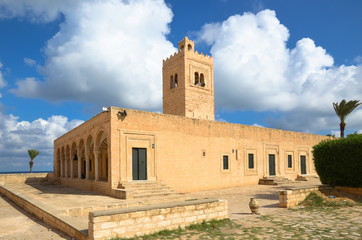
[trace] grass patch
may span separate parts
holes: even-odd
[[[143,240],[164,239],[172,239],[180,237],[186,235],[193,234],[189,232],[186,231],[194,231],[199,233],[203,232],[203,233],[208,235],[213,236],[220,234],[220,228],[227,227],[232,227],[232,223],[230,219],[226,219],[218,220],[204,221],[201,223],[196,224],[192,224],[188,226],[184,229],[180,228],[173,230],[163,230],[152,234],[131,238],[121,238],[117,237],[109,239],[111,240]]]
[[[334,198],[328,199],[328,198],[316,193],[317,192],[311,192],[305,199],[304,201],[299,204],[307,207],[307,211],[309,206],[309,208],[333,207],[337,207],[348,206],[350,207],[355,205],[352,202],[345,200],[337,202]]]

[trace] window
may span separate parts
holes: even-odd
[[[194,85],[195,85],[199,86],[199,73],[197,72],[195,72],[195,78]]]
[[[188,44],[188,49],[189,51],[192,50],[192,45],[190,44]]]
[[[171,76],[170,79],[170,88],[172,89],[174,85],[173,80],[173,76]]]
[[[250,154],[249,152],[248,157],[248,167],[249,169],[253,169],[254,167],[254,154]]]
[[[202,87],[206,87],[205,86],[204,73],[203,75],[201,72],[200,77],[200,84]]]
[[[292,155],[288,155],[288,168],[292,168]]]
[[[174,87],[177,88],[178,86],[178,76],[176,72],[174,79]]]
[[[223,155],[223,170],[228,170],[229,168],[229,160],[227,155]]]

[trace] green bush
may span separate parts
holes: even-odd
[[[362,187],[362,134],[353,134],[345,138],[329,140],[325,140],[313,147],[313,155],[315,167],[322,183],[334,186]]]

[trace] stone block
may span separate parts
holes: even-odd
[[[165,209],[160,209],[160,214],[165,214],[170,212],[170,208],[163,208]]]
[[[146,212],[144,211],[141,211],[137,212],[133,212],[129,213],[129,217],[132,218],[139,218],[145,216],[146,216]]]
[[[156,228],[157,226],[157,224],[153,222],[145,222],[147,223],[143,223],[141,227],[141,229],[142,231],[147,230],[151,230]]]
[[[186,217],[185,220],[186,223],[191,223],[195,221],[196,221],[196,216],[188,216],[190,217]]]
[[[158,222],[157,225],[158,227],[163,228],[168,226],[171,225],[171,221],[169,220],[163,220],[165,221]]]
[[[159,215],[161,211],[159,210],[161,209],[152,209],[154,210],[150,210],[146,212],[146,216],[154,216]]]
[[[217,214],[220,216],[222,216],[227,217],[228,215],[228,211],[226,210],[227,211],[222,211]]]
[[[181,217],[180,213],[170,213],[166,215],[165,216],[166,219],[171,219],[180,218]]]
[[[99,231],[94,231],[93,234],[94,239],[105,239],[111,237],[111,231],[109,230],[97,230]]]
[[[171,224],[177,224],[177,225],[185,223],[185,219],[183,218],[173,218],[175,219],[171,219]]]
[[[130,226],[135,224],[135,219],[127,219],[122,221],[121,221],[117,224],[120,226]]]
[[[112,231],[114,233],[118,235],[120,235],[126,233],[126,227],[115,227],[117,228],[113,228]]]
[[[147,216],[143,217],[137,218],[135,220],[137,224],[143,224],[151,221],[151,218]]]
[[[115,222],[104,222],[106,223],[101,223],[101,229],[105,229],[114,228],[118,226],[119,225]]]
[[[125,214],[118,214],[112,215],[111,220],[112,221],[119,222],[125,220],[129,218],[129,214],[127,213],[123,213]]]

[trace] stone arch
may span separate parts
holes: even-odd
[[[85,146],[84,141],[82,138],[79,142],[78,147],[78,161],[80,161],[80,177],[83,179],[87,178],[86,177],[86,163]],[[78,171],[79,173],[79,170]]]
[[[104,129],[100,129],[97,134],[96,143],[96,154],[98,154],[98,155],[96,159],[98,159],[98,169],[96,169],[98,172],[98,176],[99,180],[106,181],[108,181],[109,162],[109,158],[108,139],[106,131]]]
[[[196,72],[194,74],[194,85],[200,86],[199,85],[199,74],[200,73]]]
[[[78,177],[78,157],[77,146],[75,142],[72,143],[70,159],[71,165],[71,171],[72,171],[70,176],[73,177]]]
[[[191,51],[192,49],[192,45],[190,44],[188,44],[188,50]]]

